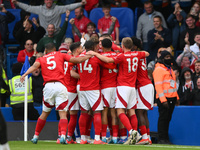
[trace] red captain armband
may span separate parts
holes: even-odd
[[[68,63],[69,67],[72,66],[76,65],[76,64],[69,62]]]

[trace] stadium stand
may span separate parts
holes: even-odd
[[[144,9],[139,7],[136,7],[135,10],[134,23],[134,33],[136,33],[137,27],[138,17],[139,19],[140,15],[142,15],[144,13]]]
[[[72,38],[73,40],[72,27],[70,23],[68,23],[68,27],[66,33],[66,37]],[[62,14],[61,17],[61,24],[60,26],[61,28],[65,20],[66,14]],[[75,10],[71,11],[69,17],[69,21],[71,18],[75,18],[75,14],[74,11]],[[87,18],[88,16],[88,14],[86,10],[84,8],[84,14]]]
[[[119,35],[120,40],[124,37],[130,37],[134,35],[135,35],[134,28],[135,24],[134,26],[134,14],[132,10],[128,8],[111,8],[111,12],[110,12],[112,16],[114,16],[119,20],[120,26],[119,30],[120,32],[120,37]],[[102,8],[96,8],[94,9],[90,12],[90,14],[89,19],[97,25],[99,19],[103,17],[104,15],[103,11],[102,13]],[[98,28],[97,31],[98,33]]]

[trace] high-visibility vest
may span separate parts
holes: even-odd
[[[25,82],[21,83],[20,81],[20,77],[22,76],[18,75],[9,80],[9,86],[11,94],[10,97],[10,104],[13,105],[23,103],[25,99]],[[28,80],[27,88],[28,94],[27,102],[29,102],[27,103],[33,102],[32,86],[32,80],[31,76]]]
[[[8,80],[4,69],[2,67],[2,77],[4,81],[6,84],[7,86],[8,84]],[[2,88],[1,87],[1,92],[0,90],[1,94],[7,93],[6,92],[6,90]]]
[[[177,93],[176,82],[175,78],[176,80],[175,74],[173,70],[168,68],[163,64],[159,63],[156,63],[154,73],[153,71],[153,76],[154,82],[156,93],[156,98],[159,98],[161,102],[162,103],[167,101],[166,97],[167,98],[170,98],[177,97],[177,101],[179,98],[179,97]]]

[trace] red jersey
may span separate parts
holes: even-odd
[[[131,51],[122,53],[113,58],[116,64],[119,64],[119,70],[117,80],[117,86],[126,86],[135,87],[136,80],[137,76],[137,73],[138,63],[140,59],[145,58],[145,52]]]
[[[73,70],[77,70],[76,66],[72,66],[74,65],[71,63],[65,62],[64,65],[65,69],[64,69],[66,73],[65,74],[65,81],[68,92],[75,93],[77,93],[76,87],[77,85],[78,79],[71,77],[70,71],[73,69]]]
[[[90,0],[90,2],[86,3],[85,8],[86,11],[90,11],[96,7],[96,6],[99,2],[99,0]]]
[[[144,58],[145,59],[140,59],[138,63],[138,68],[137,75],[136,84],[137,88],[144,86],[148,84],[152,83],[148,76],[148,74],[146,64],[146,59]]]
[[[108,17],[110,18],[105,18],[105,15],[104,17],[98,20],[98,29],[102,29],[103,34],[106,33],[108,33],[108,31],[112,23],[111,17],[113,16]],[[120,27],[118,19],[117,19],[115,23],[115,26],[113,31],[111,35],[113,39],[113,42],[116,38],[116,34],[115,29],[117,26],[119,28]]]
[[[60,82],[64,85],[65,85],[64,78],[64,62],[70,60],[71,56],[63,53],[57,52],[54,51],[54,52],[49,53],[46,55],[35,60],[40,63],[42,74],[44,81],[44,85],[48,82],[52,81],[56,81]]]
[[[31,57],[33,56],[34,52],[34,50],[30,52],[26,51],[26,49],[19,51],[17,59],[18,62],[22,63],[26,62],[25,61],[26,56]]]
[[[101,89],[112,87],[116,87],[117,85],[117,71],[118,73],[117,64],[114,69],[110,69],[103,67],[101,67],[101,75],[100,73],[101,77],[100,82]],[[112,57],[112,58],[118,55],[114,52],[110,51],[111,52],[107,52],[101,53],[103,56]]]
[[[100,90],[100,65],[108,68],[110,66],[113,70],[113,64],[107,64],[103,62],[96,57],[95,56],[88,59],[84,62],[78,64],[78,72],[80,76],[79,85],[80,83],[80,91],[95,90]],[[82,53],[82,54],[78,56],[85,56],[85,53]]]
[[[76,21],[74,23],[81,33],[84,33],[82,32],[87,33],[87,24],[92,21],[88,18],[84,16],[83,17],[83,18],[79,20],[77,18],[73,19]],[[80,40],[77,34],[75,32],[74,34],[74,42],[79,42]]]

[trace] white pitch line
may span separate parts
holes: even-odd
[[[195,149],[200,149],[200,147],[196,146],[188,146],[174,145],[159,145],[155,144],[151,145],[130,145],[116,144],[106,144],[110,146],[116,145],[119,146],[136,146],[134,147],[138,146],[153,147],[168,148],[176,148],[180,149],[181,148],[186,149],[190,148]],[[40,140],[44,142],[56,143],[56,141],[52,140]]]

